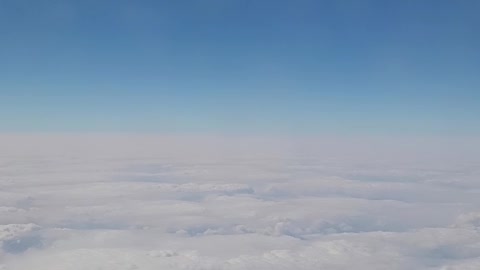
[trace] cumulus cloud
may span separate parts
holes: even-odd
[[[480,262],[480,192],[478,185],[480,152],[471,151],[480,148],[478,141],[412,140],[393,141],[333,139],[212,138],[208,137],[184,138],[136,136],[4,136],[0,142],[3,150],[0,155],[0,270],[35,269],[39,270],[74,269],[233,269],[237,270],[250,269],[478,269]]]

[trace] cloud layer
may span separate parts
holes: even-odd
[[[39,270],[90,269],[116,270],[153,269],[431,269],[480,269],[480,150],[480,145],[477,140],[449,141],[436,139],[382,140],[314,139],[224,138],[191,138],[122,136],[3,136],[0,144],[3,150],[0,155],[0,270],[35,269]]]

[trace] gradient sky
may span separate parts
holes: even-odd
[[[472,0],[339,1],[303,0],[180,0],[176,1],[70,0],[0,0],[0,132],[162,132],[201,133],[218,132],[252,134],[262,133],[303,134],[404,134],[480,135],[480,1]]]

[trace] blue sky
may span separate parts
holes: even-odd
[[[108,1],[74,0],[56,1],[0,0],[0,132],[161,132],[202,133],[219,132],[248,134],[267,133],[297,134],[405,134],[480,135],[480,16],[480,2],[472,0],[456,1],[387,1],[256,0]]]

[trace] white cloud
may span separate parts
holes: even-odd
[[[289,140],[261,138],[200,138],[93,136],[1,136],[0,145],[5,151],[0,153],[0,270],[113,269],[359,269],[477,269],[480,263],[480,191],[477,180],[480,176],[479,153],[471,150],[480,148],[475,140],[447,144],[445,140],[392,142],[369,140]]]

